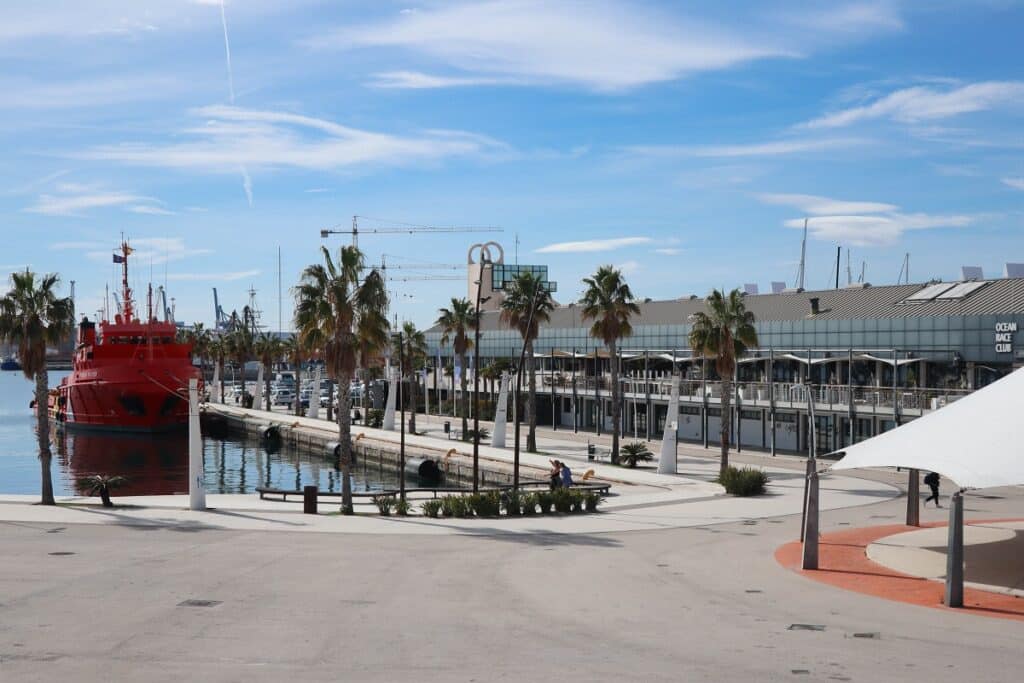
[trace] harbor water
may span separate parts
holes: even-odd
[[[152,435],[52,430],[52,476],[55,496],[80,494],[79,480],[92,474],[119,475],[127,478],[127,483],[115,491],[115,495],[152,495],[188,493],[187,431]],[[203,437],[205,484],[209,493],[253,493],[257,487],[293,489],[315,484],[325,491],[341,491],[341,474],[337,463],[317,453],[301,453],[286,447],[270,451],[256,440],[238,436],[219,438]],[[0,494],[39,494],[40,474],[34,416],[29,406],[34,386],[19,372],[0,372]],[[354,468],[352,485],[355,492],[397,487],[397,473],[361,463]],[[67,372],[51,372],[49,381],[53,387]]]

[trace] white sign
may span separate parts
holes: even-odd
[[[995,325],[995,351],[998,353],[1008,353],[1012,352],[1014,335],[1017,331],[1017,322],[1002,322]]]

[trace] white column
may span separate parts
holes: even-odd
[[[384,430],[394,431],[395,427],[396,398],[397,390],[396,372],[392,370],[388,374],[388,392],[382,426]]]
[[[321,383],[321,369],[317,367],[314,374],[311,386],[310,399],[309,405],[307,409],[307,417],[318,420],[319,416]],[[301,400],[296,395],[296,401]]]
[[[215,364],[212,382],[212,388],[210,392],[211,402],[215,402],[217,403],[221,402],[220,387],[220,366],[216,362]]]
[[[206,495],[204,481],[203,459],[199,409],[198,382],[197,378],[190,378],[189,383],[189,420],[188,425],[189,463],[189,504],[191,510],[206,510]]]
[[[262,409],[264,374],[264,368],[261,362],[258,367],[257,382],[253,394],[254,398],[253,403],[253,409]],[[242,374],[244,380],[244,364]]]
[[[677,474],[677,437],[679,406],[679,377],[673,374],[672,379],[670,395],[658,467],[658,472],[664,474]]]
[[[508,372],[503,372],[501,376],[498,400],[496,408],[494,426],[491,441],[491,446],[499,448],[504,448],[506,444],[507,404],[509,384],[509,376]]]

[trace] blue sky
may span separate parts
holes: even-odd
[[[519,262],[549,264],[563,302],[579,296],[579,280],[604,262],[623,267],[638,297],[671,298],[756,281],[765,292],[771,280],[794,281],[803,219],[809,218],[807,287],[825,287],[833,278],[836,245],[850,249],[855,279],[864,261],[868,282],[893,283],[909,251],[912,279],[955,278],[965,263],[999,276],[1005,261],[1024,261],[1024,4],[1010,0],[745,3],[499,0],[488,2],[344,2],[236,0],[220,0],[6,0],[0,8],[0,201],[3,270],[28,266],[76,280],[80,312],[95,312],[113,275],[109,253],[123,231],[138,248],[134,284],[165,283],[182,320],[212,322],[212,287],[217,287],[227,310],[244,305],[251,284],[271,328],[277,326],[277,253],[282,252],[284,328],[291,313],[287,289],[323,243],[336,248],[347,236],[321,241],[318,230],[366,215],[365,228],[391,224],[501,226],[503,234],[366,235],[360,240],[370,260],[411,266],[393,275],[462,275],[460,270],[416,270],[417,263],[463,264],[469,243],[496,238]],[[396,314],[425,327],[451,295],[465,295],[465,280],[392,281]]]

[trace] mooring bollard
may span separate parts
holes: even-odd
[[[318,487],[314,485],[308,485],[303,488],[304,514],[318,514],[317,506],[318,502]]]

